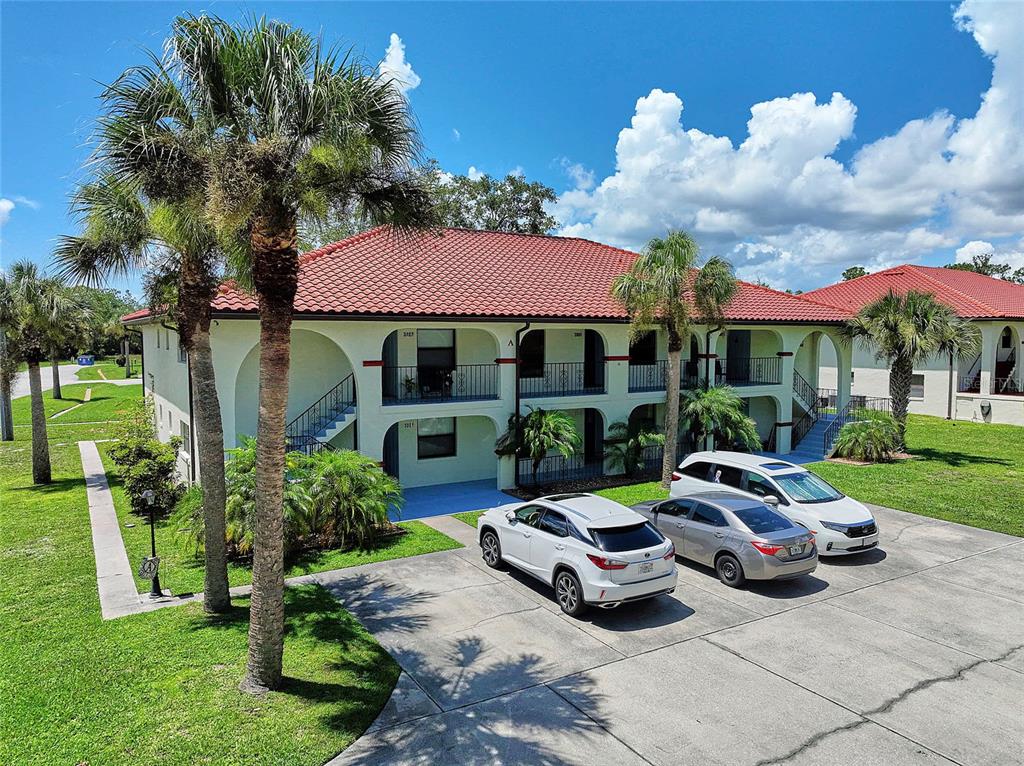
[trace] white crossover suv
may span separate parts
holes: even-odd
[[[686,497],[713,490],[727,489],[747,494],[773,506],[784,516],[815,534],[818,551],[820,557],[852,554],[873,548],[878,545],[879,535],[876,520],[863,504],[843,494],[820,477],[801,466],[780,460],[752,454],[722,451],[694,453],[686,457],[673,474],[670,492],[670,497]]]
[[[492,569],[508,563],[552,586],[562,611],[571,616],[578,616],[590,605],[611,609],[625,602],[649,598],[673,591],[676,585],[675,546],[644,517],[613,501],[592,494],[577,493],[546,496],[533,501],[498,506],[483,513],[477,522],[483,561]]]

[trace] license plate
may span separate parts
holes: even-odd
[[[638,571],[639,574],[644,574],[648,573],[653,572],[654,566],[654,562],[643,562],[639,564]]]
[[[800,555],[803,551],[803,546],[797,545],[799,546],[789,546],[788,549],[790,555],[793,556]]]

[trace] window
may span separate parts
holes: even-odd
[[[910,398],[915,399],[924,399],[924,374],[913,374],[911,380]]]
[[[519,374],[521,378],[543,378],[545,350],[545,333],[541,331],[531,331],[522,336],[520,342],[519,355],[520,359],[519,368]]]
[[[429,418],[419,420],[417,426],[417,450],[419,459],[456,456],[456,433],[455,418]]]
[[[812,473],[805,471],[804,472],[781,475],[775,478],[781,488],[796,501],[802,503],[809,503],[828,502],[841,499],[845,496],[823,479]]]
[[[762,505],[732,510],[739,520],[754,534],[766,534],[772,532],[787,530],[793,528],[794,524],[780,514]]]
[[[701,503],[695,503],[693,513],[690,519],[691,521],[706,524],[715,527],[727,527],[728,523],[721,511]]]
[[[692,508],[693,504],[693,500],[681,499],[672,499],[661,503],[656,507],[656,511],[660,514],[675,516],[687,516]]]
[[[687,476],[697,479],[704,480],[708,480],[709,473],[711,466],[709,462],[697,461],[687,465],[682,468],[682,473]]]
[[[189,424],[184,421],[180,421],[179,426],[180,436],[182,440],[182,450],[186,456],[191,456],[191,442]]]
[[[1006,326],[1003,330],[1000,337],[1000,344],[1002,349],[1008,349],[1012,347],[1012,334],[1010,328]]]
[[[187,362],[187,355],[185,350],[181,343],[179,338],[177,346],[178,356],[178,361],[182,363]]]
[[[173,420],[172,413],[169,409],[167,413],[168,417],[168,432],[173,434]]]
[[[539,525],[539,529],[549,533],[557,537],[567,537],[569,534],[567,521],[564,516],[556,512],[550,510],[546,510],[541,519]]]
[[[455,330],[422,329],[417,331],[417,363],[418,367],[452,369],[455,365]]]
[[[757,474],[748,471],[745,472],[746,478],[745,490],[760,497],[773,496],[778,497],[781,502],[786,502],[777,488],[767,479]]]
[[[661,544],[664,538],[655,528],[645,521],[644,523],[621,527],[589,529],[589,531],[599,549],[606,552],[621,552],[649,548]]]
[[[161,329],[158,327],[156,331],[156,345],[157,349],[161,349]]]
[[[629,349],[630,363],[640,365],[648,365],[657,363],[657,333],[652,331],[646,333],[631,343]]]
[[[528,505],[522,507],[517,510],[515,515],[517,521],[532,527],[537,527],[542,515],[545,510],[542,506]]]
[[[727,486],[735,488],[740,488],[743,471],[738,468],[726,465],[717,465],[712,473],[712,481]]]

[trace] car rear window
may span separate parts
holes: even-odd
[[[793,527],[792,522],[764,505],[738,509],[733,511],[737,518],[752,532],[756,534],[762,534],[789,529]]]
[[[660,544],[665,538],[652,526],[648,522],[628,526],[605,528],[589,529],[589,533],[593,538],[598,548],[607,552],[621,552],[649,548]]]

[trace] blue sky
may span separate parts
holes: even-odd
[[[141,48],[158,49],[175,13],[209,11],[230,19],[261,13],[322,33],[326,40],[354,46],[373,62],[383,59],[393,33],[402,41],[389,60],[412,68],[420,84],[407,92],[429,154],[451,173],[522,171],[554,187],[561,197],[555,211],[566,232],[634,248],[671,225],[694,230],[706,252],[730,256],[743,277],[789,287],[812,287],[829,281],[853,261],[875,268],[903,260],[940,264],[987,247],[1009,262],[1024,261],[1024,202],[1013,186],[1024,186],[1019,94],[1011,94],[986,114],[978,112],[1001,64],[1004,94],[1024,82],[1019,68],[1023,5],[955,7],[947,3],[562,4],[120,3],[2,3],[2,136],[0,185],[3,263],[25,257],[45,263],[55,237],[70,230],[65,198],[81,175],[100,85],[142,58]],[[748,126],[755,105],[763,105],[757,125]]]

